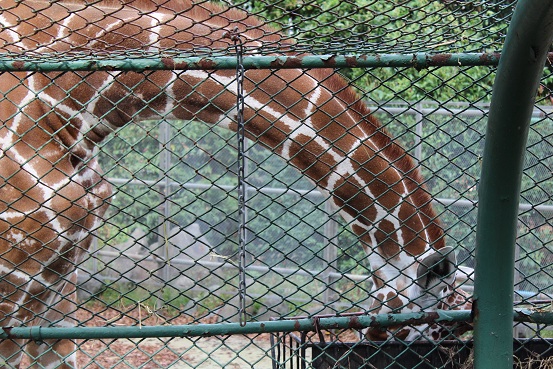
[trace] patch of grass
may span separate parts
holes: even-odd
[[[197,311],[198,315],[202,316],[210,313],[211,312],[215,311],[223,305],[227,303],[227,301],[231,299],[231,295],[223,293],[220,296],[211,294],[207,294],[201,297],[198,297],[197,306]]]
[[[551,329],[544,329],[539,331],[539,336],[542,338],[553,338],[553,330]]]
[[[105,286],[103,290],[89,299],[84,306],[91,306],[99,303],[103,305],[119,309],[141,305],[155,311],[162,312],[164,316],[169,317],[178,316],[181,312],[182,308],[186,306],[190,300],[188,297],[183,295],[176,289],[167,287],[156,293],[158,291],[150,291],[137,285],[121,284],[113,284]]]

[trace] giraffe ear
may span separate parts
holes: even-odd
[[[438,250],[434,253],[428,256],[421,261],[417,269],[417,283],[423,291],[427,291],[432,290],[437,287],[441,287],[444,283],[450,285],[455,281],[456,261],[455,253],[452,247],[445,247]]]

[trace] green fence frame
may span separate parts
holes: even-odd
[[[301,318],[279,321],[249,322],[244,326],[232,323],[150,327],[49,328],[43,327],[1,328],[0,339],[25,338],[37,341],[62,338],[77,339],[207,336],[275,332],[314,331],[318,329],[351,328],[358,329],[373,326],[391,326],[399,323],[446,322],[474,322],[475,368],[513,368],[512,321],[553,324],[553,313],[513,308],[514,249],[523,159],[534,98],[553,37],[553,0],[545,1],[520,0],[515,11],[503,51],[501,55],[484,53],[432,54],[422,53],[405,55],[393,54],[340,56],[334,55],[287,57],[247,56],[242,60],[245,68],[275,69],[282,68],[359,67],[403,67],[426,68],[430,66],[481,65],[500,65],[493,90],[482,170],[478,217],[475,282],[475,303],[472,311],[438,311],[434,313],[395,314],[324,318]],[[89,57],[80,60],[48,61],[41,59],[22,59],[9,55],[0,55],[0,71],[43,71],[110,70],[135,71],[173,69],[236,69],[236,58],[224,56],[183,58],[178,56],[167,58],[151,57],[129,60],[118,59],[108,60]]]

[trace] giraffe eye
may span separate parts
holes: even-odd
[[[421,261],[417,269],[417,278],[416,283],[425,291],[434,290],[435,294],[441,291],[444,282],[446,284],[445,288],[455,280],[455,266],[456,264],[455,255],[451,247],[447,247],[442,249],[438,250]]]

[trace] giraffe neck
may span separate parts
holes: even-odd
[[[389,263],[405,254],[412,256],[421,255],[431,246],[437,248],[443,247],[442,231],[436,222],[430,203],[430,197],[419,185],[419,175],[411,158],[389,138],[380,125],[369,113],[368,109],[349,91],[336,94],[336,89],[346,88],[345,81],[336,76],[321,76],[321,71],[302,74],[298,71],[284,71],[273,73],[266,71],[247,71],[246,76],[248,80],[244,86],[246,131],[249,138],[264,145],[293,165],[319,187],[332,195],[332,201],[367,247],[376,250],[383,263]],[[146,78],[134,73],[104,73],[97,87],[100,92],[93,97],[84,114],[64,102],[64,107],[72,112],[71,126],[80,127],[65,145],[91,155],[94,145],[112,131],[135,119],[161,117],[168,119],[197,120],[235,130],[235,103],[236,79],[233,72],[215,72],[197,71],[175,72],[166,71],[147,74]],[[90,94],[86,94],[87,98],[76,105],[86,104]],[[289,85],[288,80],[296,81]]]

